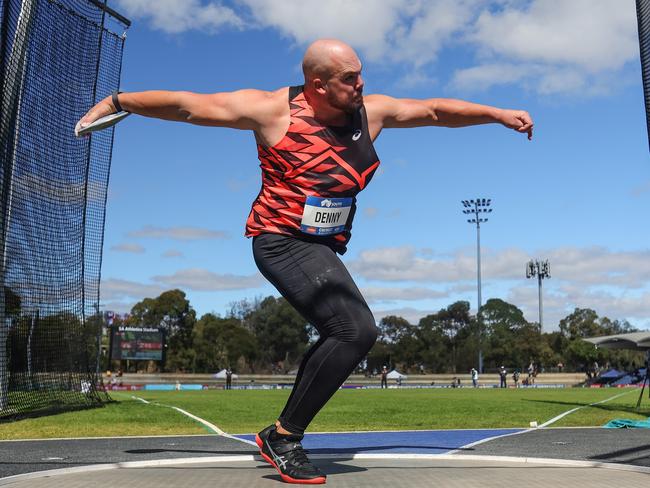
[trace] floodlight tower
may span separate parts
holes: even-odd
[[[480,247],[480,224],[488,221],[488,218],[481,218],[479,214],[486,213],[491,213],[493,209],[489,208],[492,199],[478,199],[466,200],[461,201],[464,207],[463,213],[467,215],[473,214],[473,218],[467,219],[468,223],[476,224],[477,234],[477,284],[478,294],[477,317],[479,329],[479,354],[478,359],[479,365],[479,373],[483,373],[483,357],[482,352],[483,326],[480,314],[480,310],[482,305],[481,288],[481,270]]]
[[[551,278],[550,273],[550,265],[548,261],[530,260],[526,266],[526,278],[532,278],[537,276],[538,280],[538,288],[539,316],[540,332],[542,332],[543,326],[543,312],[542,289],[542,280],[546,278]]]

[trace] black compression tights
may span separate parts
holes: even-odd
[[[279,418],[282,427],[293,433],[302,434],[311,421],[364,357],[375,342],[377,334],[374,318],[365,301],[344,265],[332,249],[322,244],[303,241],[292,237],[273,234],[263,234],[253,238],[253,251],[256,264],[262,273],[303,317],[318,330],[320,338],[306,353],[299,368],[294,387]]]

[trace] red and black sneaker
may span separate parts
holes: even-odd
[[[322,484],[326,482],[326,476],[310,462],[300,442],[304,436],[300,435],[284,435],[276,433],[276,425],[271,425],[256,435],[256,442],[264,459],[276,468],[283,481],[288,483],[307,484]]]

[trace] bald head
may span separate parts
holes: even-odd
[[[358,110],[363,104],[363,81],[361,75],[362,65],[354,50],[348,45],[338,40],[332,39],[321,39],[314,42],[307,48],[303,60],[303,69],[305,77],[304,92],[308,101],[318,116],[334,121]]]
[[[343,67],[358,64],[360,67],[360,61],[354,50],[350,46],[343,42],[335,39],[319,39],[311,44],[307,49],[304,56],[302,66],[306,82],[315,78],[326,80]]]

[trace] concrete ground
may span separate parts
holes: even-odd
[[[461,487],[497,487],[603,486],[650,487],[650,434],[647,430],[584,428],[574,429],[420,431],[319,434],[307,435],[303,444],[316,464],[327,474],[329,486]],[[282,482],[276,471],[259,457],[249,434],[234,439],[213,435],[196,436],[12,441],[0,441],[0,484],[15,487],[100,486],[104,488],[136,484],[140,487],[203,486],[245,487],[279,486]]]

